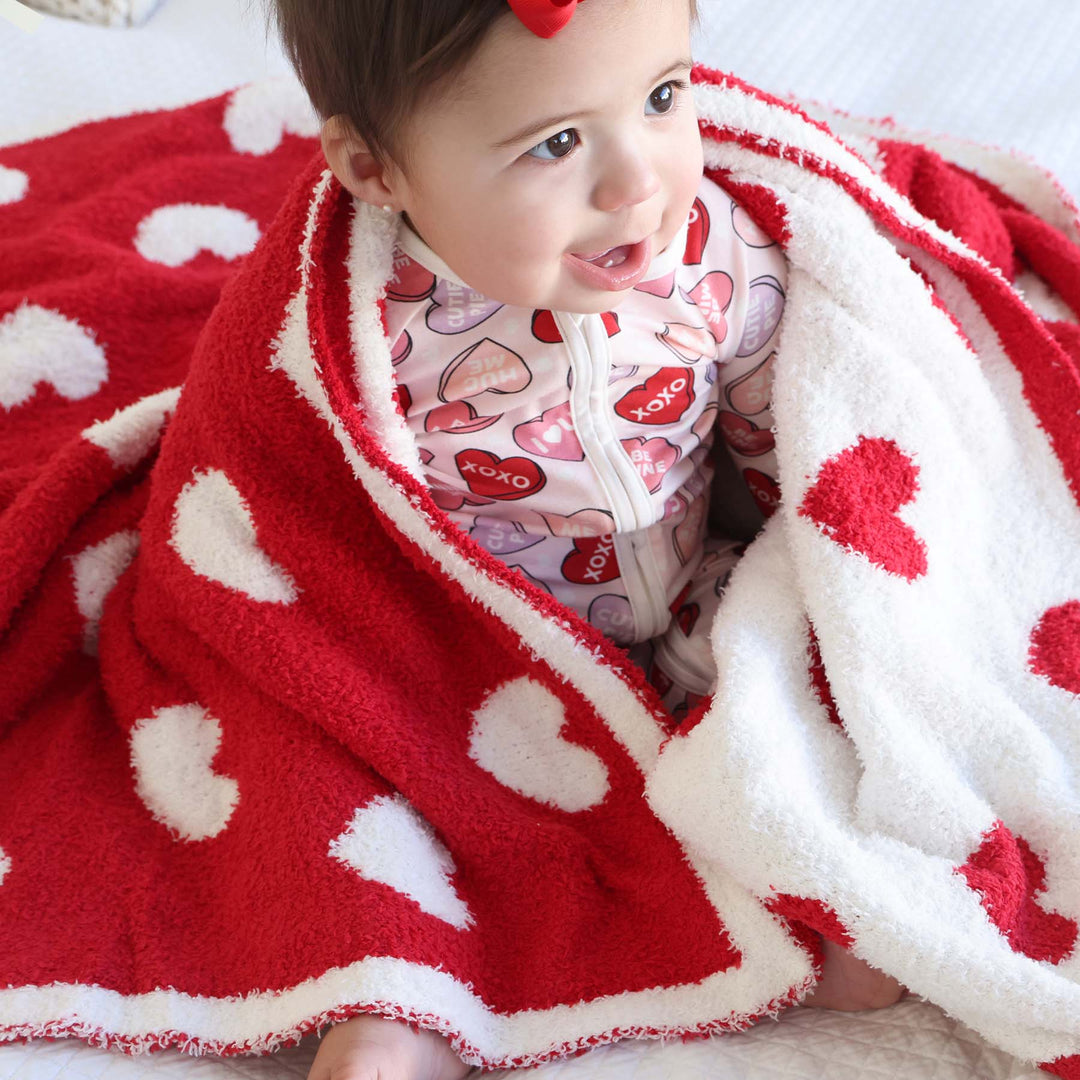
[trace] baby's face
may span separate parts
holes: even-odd
[[[653,256],[665,249],[689,214],[703,173],[702,146],[689,84],[691,27],[688,0],[587,0],[579,5],[568,25],[551,39],[537,37],[512,16],[496,22],[467,70],[448,91],[421,111],[409,128],[409,150],[414,163],[410,184],[393,172],[387,181],[416,231],[461,279],[483,294],[508,304],[589,313],[614,309],[637,281],[602,287],[574,255],[594,255],[614,246],[646,241]]]

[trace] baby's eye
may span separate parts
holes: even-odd
[[[566,156],[573,150],[577,143],[577,133],[572,129],[565,129],[533,147],[526,154],[538,156],[540,160],[556,160]],[[551,152],[552,156],[548,157],[533,154],[538,150],[546,150]]]
[[[579,138],[575,129],[566,129],[529,149],[525,154],[541,161],[553,161],[568,156],[576,146]],[[655,89],[649,97],[648,102],[662,115],[670,112],[677,106],[677,93],[689,88],[683,80],[670,80]]]
[[[676,103],[677,91],[686,88],[686,84],[680,80],[671,80],[654,89],[648,100],[661,114],[670,112]]]

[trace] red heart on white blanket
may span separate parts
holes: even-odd
[[[1073,600],[1046,610],[1032,631],[1030,638],[1029,667],[1035,674],[1043,676],[1054,685],[1074,694],[1080,694],[1080,600]]]
[[[918,489],[918,468],[893,440],[860,436],[857,443],[824,462],[813,486],[808,490],[798,512],[818,524],[824,534],[842,546],[865,555],[871,562],[911,581],[927,572],[926,545],[910,527],[897,516],[898,509],[913,499]]]
[[[1072,953],[1080,929],[1075,921],[1061,914],[1043,908],[1035,899],[1046,887],[1046,873],[1043,861],[1022,836],[1016,835],[1000,820],[983,835],[979,848],[955,871],[965,878],[970,888],[978,894],[990,920],[1001,932],[1013,950],[1033,959],[1058,964]]]

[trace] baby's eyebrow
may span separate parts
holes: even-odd
[[[596,110],[587,110],[571,114],[547,118],[529,125],[506,138],[491,144],[491,150],[502,150],[535,137],[545,130],[573,119],[596,115]],[[693,60],[682,56],[648,82],[650,87],[675,71],[693,66]]]

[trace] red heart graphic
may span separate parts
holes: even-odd
[[[605,535],[575,539],[573,549],[565,558],[561,568],[563,576],[569,581],[581,584],[596,584],[610,581],[619,577],[620,572],[612,535]]]
[[[1042,616],[1030,635],[1029,668],[1036,674],[1044,677],[1054,685],[1074,694],[1080,694],[1080,601],[1073,600],[1047,610]]]
[[[392,348],[391,355],[392,364],[396,366],[405,360],[411,353],[413,344],[411,336],[406,331],[402,331]]]
[[[431,295],[435,286],[435,275],[406,255],[402,255],[394,261],[392,273],[388,283],[387,294],[390,299],[405,302],[419,301]]]
[[[542,309],[533,311],[532,325],[531,329],[534,336],[539,340],[546,343],[557,343],[563,340],[555,322],[554,316],[550,310]]]
[[[691,603],[682,606],[678,611],[676,615],[676,621],[683,633],[689,637],[700,616],[700,606],[696,603]]]
[[[701,263],[703,251],[709,236],[710,228],[710,220],[708,212],[704,204],[700,198],[696,198],[690,212],[686,246],[683,257],[683,265],[696,265]]]
[[[459,472],[471,491],[477,494],[495,499],[512,500],[523,498],[540,490],[546,484],[546,477],[536,463],[523,457],[500,458],[495,454],[476,448],[469,448],[456,454],[454,459]]]
[[[533,335],[539,340],[546,343],[557,343],[563,340],[551,310],[539,309],[533,311],[532,328]],[[609,338],[617,334],[621,331],[617,314],[609,310],[601,315],[602,321]]]
[[[694,400],[692,371],[675,368],[662,368],[642,384],[638,384],[619,400],[615,406],[615,412],[624,418],[645,424],[657,425],[671,423],[679,419]]]
[[[723,409],[719,414],[718,421],[726,441],[742,456],[757,456],[772,450],[776,444],[773,434],[770,429],[762,429],[744,417]]]
[[[758,507],[766,518],[770,517],[777,509],[780,503],[781,495],[781,489],[774,479],[761,471],[751,468],[743,469],[743,478]]]
[[[859,436],[858,443],[845,449],[822,465],[815,483],[808,491],[798,512],[818,524],[824,534],[842,546],[863,554],[873,563],[911,581],[927,572],[926,546],[913,529],[897,517],[897,510],[912,500],[918,489],[918,466],[891,440]]]
[[[1033,959],[1057,964],[1071,954],[1078,935],[1078,923],[1060,914],[1046,911],[1036,903],[1035,895],[1045,889],[1045,868],[1043,862],[1022,837],[1015,835],[999,820],[983,837],[981,845],[956,872],[964,876],[970,888],[980,894],[982,904],[990,920],[1002,933],[1013,950]]]

